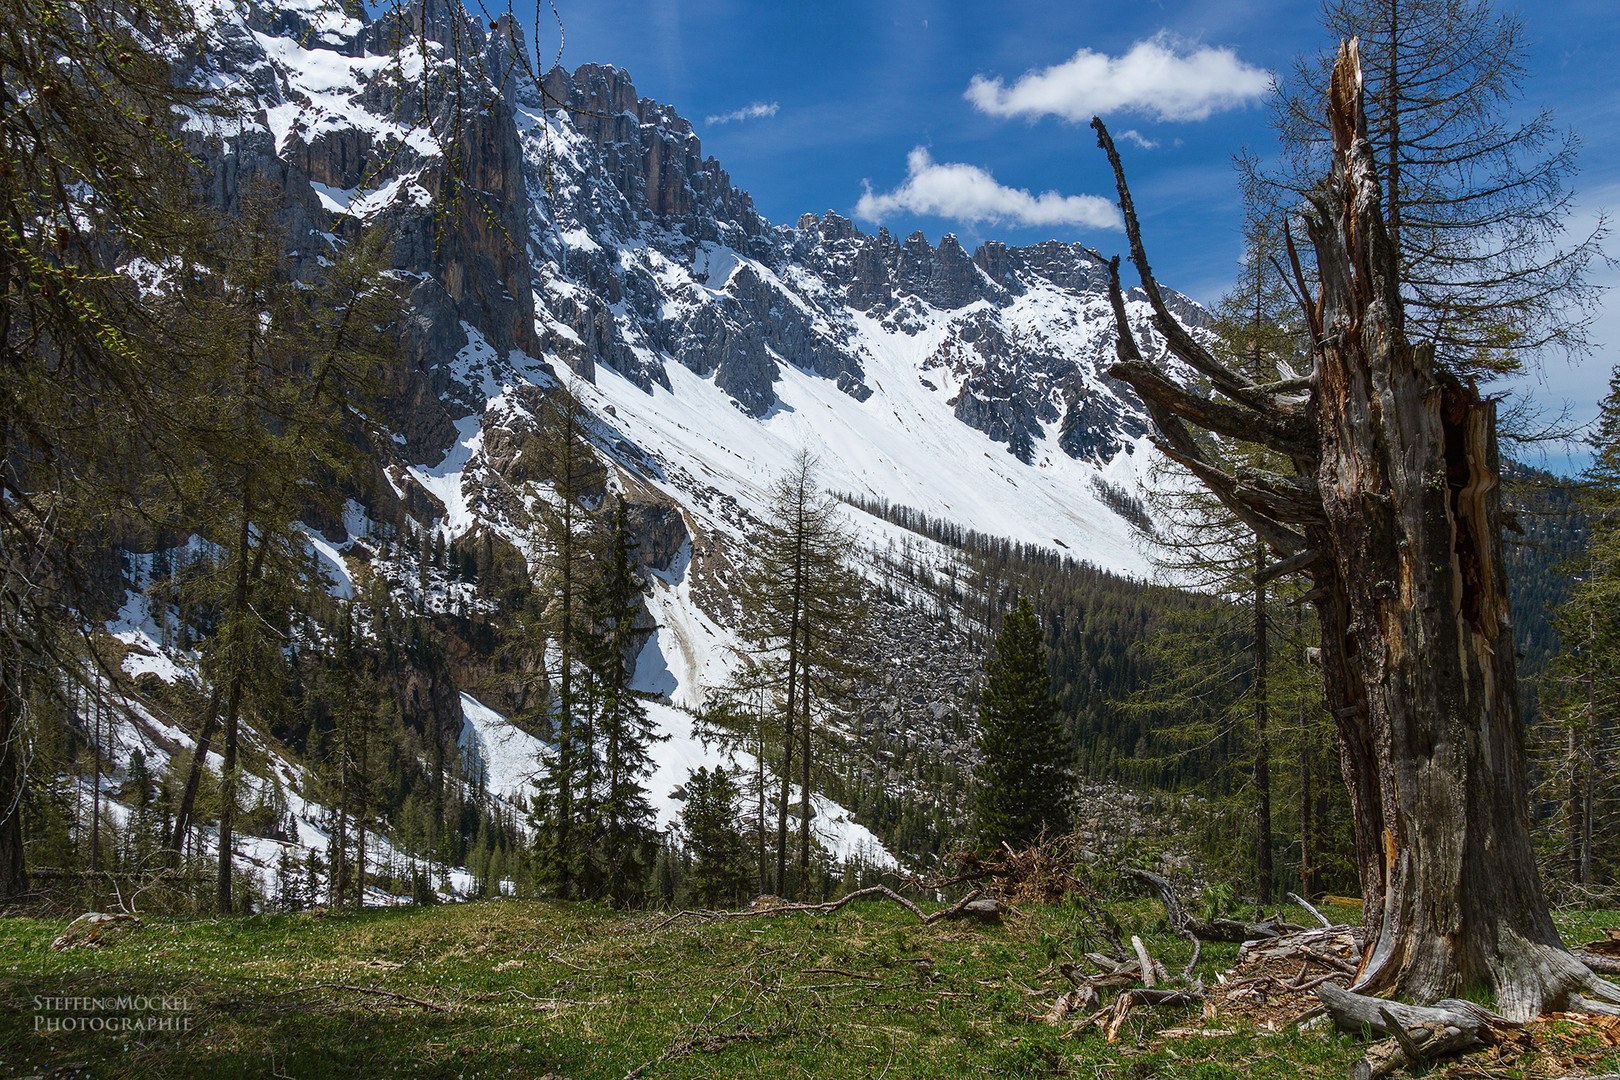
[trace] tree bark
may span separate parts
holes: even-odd
[[[1190,391],[1155,369],[1150,378],[1125,318],[1115,259],[1111,295],[1118,325],[1120,362],[1112,370],[1141,394],[1166,447],[1281,554],[1324,552],[1309,568],[1320,625],[1326,704],[1336,721],[1353,814],[1368,945],[1355,987],[1427,1002],[1481,989],[1494,993],[1501,1013],[1520,1020],[1550,1009],[1620,1012],[1620,988],[1600,980],[1563,947],[1550,919],[1530,840],[1524,739],[1517,703],[1515,657],[1503,556],[1495,402],[1434,368],[1432,347],[1404,339],[1395,257],[1381,214],[1379,171],[1367,138],[1357,44],[1341,48],[1328,107],[1336,163],[1304,223],[1316,252],[1319,292],[1295,272],[1314,355],[1307,405],[1295,426],[1286,412],[1251,406],[1261,387],[1225,388],[1206,357],[1185,353],[1151,276],[1117,152],[1100,121],[1093,122],[1114,165],[1134,261],[1170,347],[1238,405],[1189,406]],[[1314,479],[1316,506],[1215,467],[1185,425],[1210,426],[1291,454],[1296,472]]]
[[[1262,906],[1269,905],[1273,897],[1273,860],[1268,718],[1268,674],[1269,648],[1267,634],[1266,589],[1261,573],[1265,567],[1265,548],[1257,541],[1255,548],[1255,577],[1252,596],[1254,627],[1254,698],[1255,753],[1253,773],[1256,797],[1255,819],[1256,837],[1256,903]]]
[[[29,891],[21,826],[23,793],[23,737],[20,702],[15,691],[14,673],[19,664],[14,664],[15,651],[11,640],[0,639],[0,905],[19,899]]]

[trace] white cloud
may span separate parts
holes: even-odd
[[[1065,196],[1052,190],[1038,195],[998,184],[988,172],[968,164],[934,163],[925,147],[917,147],[908,156],[908,175],[904,183],[891,192],[875,194],[869,188],[855,206],[856,217],[877,223],[898,212],[934,215],[967,223],[1006,222],[1027,226],[1073,225],[1109,229],[1122,229],[1120,214],[1111,200],[1091,195]]]
[[[1158,141],[1147,138],[1134,129],[1121,131],[1118,137],[1123,140],[1128,141],[1145,150],[1155,150],[1159,145]]]
[[[1024,74],[1009,89],[1000,78],[974,77],[964,96],[981,111],[999,117],[1054,115],[1075,122],[1087,122],[1092,116],[1123,112],[1140,114],[1159,120],[1205,120],[1214,112],[1238,107],[1260,98],[1270,88],[1270,75],[1263,69],[1241,62],[1231,49],[1201,46],[1183,55],[1165,31],[1138,43],[1118,59],[1082,48],[1068,62]]]
[[[767,103],[757,102],[729,113],[707,116],[706,124],[715,125],[773,116],[779,111],[779,104],[775,102]]]

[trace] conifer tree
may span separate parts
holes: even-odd
[[[1155,563],[1167,581],[1219,599],[1170,614],[1149,647],[1164,675],[1134,696],[1132,707],[1154,721],[1156,748],[1173,756],[1195,753],[1213,766],[1204,788],[1209,853],[1243,850],[1256,903],[1270,903],[1278,877],[1273,858],[1284,837],[1278,824],[1287,816],[1275,798],[1291,764],[1299,764],[1301,802],[1315,804],[1309,746],[1325,720],[1318,703],[1320,686],[1304,663],[1303,638],[1273,633],[1275,624],[1290,617],[1284,599],[1304,591],[1284,575],[1281,582],[1263,541],[1179,465],[1164,466],[1182,482],[1158,485],[1149,497],[1165,524],[1156,537]],[[1264,384],[1292,377],[1301,354],[1295,306],[1278,269],[1287,257],[1280,232],[1268,218],[1252,216],[1244,225],[1245,254],[1238,280],[1215,310],[1213,352],[1227,364]],[[1257,446],[1211,440],[1207,451],[1232,467],[1278,468],[1278,455]],[[1301,865],[1309,864],[1311,814],[1299,814]],[[1225,824],[1240,808],[1249,820],[1240,837],[1229,834]],[[1135,762],[1136,769],[1164,764],[1160,757]],[[1282,716],[1299,721],[1282,730]]]
[[[801,451],[786,474],[779,478],[770,491],[769,517],[739,586],[745,621],[744,635],[759,652],[781,710],[781,763],[777,812],[776,888],[787,893],[788,817],[796,754],[798,767],[800,835],[797,865],[803,886],[810,859],[810,792],[816,737],[814,720],[816,707],[827,708],[842,683],[858,670],[852,659],[865,616],[860,580],[846,565],[849,544],[839,524],[837,502],[819,490],[816,458],[807,451]]]
[[[981,851],[997,850],[1004,842],[1017,850],[1034,842],[1044,833],[1061,834],[1069,831],[1076,779],[1072,769],[1073,748],[1058,719],[1058,708],[1050,693],[1051,682],[1041,628],[1029,598],[1023,597],[1005,617],[995,644],[995,656],[986,663],[986,683],[981,695],[979,744],[982,755],[974,798],[975,840]]]
[[[27,890],[19,810],[25,801],[27,704],[83,676],[85,670],[61,650],[70,617],[93,584],[79,554],[97,545],[67,542],[95,536],[141,496],[145,485],[135,464],[165,455],[176,436],[173,413],[164,408],[170,377],[164,320],[118,270],[137,258],[183,272],[192,238],[212,230],[192,207],[193,163],[171,127],[180,109],[199,117],[217,111],[209,90],[176,86],[170,58],[157,43],[197,41],[201,36],[191,4],[168,0],[133,5],[103,0],[5,0],[0,6],[0,903]]]
[[[1290,76],[1278,81],[1271,105],[1283,153],[1276,169],[1265,170],[1253,158],[1245,162],[1252,212],[1276,221],[1326,173],[1331,144],[1321,111],[1338,42],[1359,38],[1366,92],[1367,133],[1379,173],[1382,217],[1397,263],[1404,329],[1413,339],[1434,341],[1437,361],[1454,372],[1488,376],[1518,368],[1525,358],[1552,347],[1574,354],[1586,352],[1599,289],[1587,276],[1608,229],[1605,222],[1569,237],[1574,205],[1567,183],[1576,170],[1577,137],[1558,128],[1551,110],[1521,107],[1524,60],[1529,47],[1523,16],[1483,0],[1324,0],[1322,21],[1328,46],[1322,54],[1300,58]]]
[[[1620,368],[1615,369],[1591,439],[1593,462],[1581,475],[1580,504],[1589,521],[1590,535],[1585,553],[1572,564],[1576,585],[1555,619],[1563,646],[1545,678],[1544,701],[1548,722],[1552,778],[1560,789],[1553,793],[1562,807],[1560,819],[1565,877],[1575,885],[1587,887],[1614,880],[1620,869],[1620,844],[1615,843],[1620,811],[1620,601]]]
[[[607,893],[616,905],[638,901],[651,868],[648,861],[655,849],[654,814],[642,782],[652,773],[648,746],[656,737],[640,695],[631,687],[635,658],[631,653],[638,639],[635,623],[641,611],[642,584],[634,560],[635,542],[630,532],[623,494],[616,496],[607,553],[588,597],[593,613],[593,631],[586,660],[594,687],[596,713],[593,725],[600,760],[599,797],[594,800],[595,827]]]
[[[561,899],[571,898],[581,867],[582,845],[574,830],[582,811],[576,804],[592,763],[591,720],[583,701],[589,689],[585,666],[591,617],[588,595],[602,544],[598,509],[605,476],[589,442],[590,412],[571,387],[550,388],[538,412],[534,444],[547,487],[531,489],[527,544],[541,611],[533,629],[542,630],[549,650],[539,659],[552,679],[547,705],[555,745],[542,768],[543,823],[540,832],[540,872]]]
[[[338,478],[353,466],[356,406],[366,402],[372,374],[394,348],[387,329],[398,313],[399,297],[391,277],[381,272],[380,234],[373,233],[326,258],[314,281],[300,281],[277,227],[280,193],[261,185],[244,204],[240,233],[224,237],[213,257],[212,273],[173,301],[188,310],[189,324],[210,328],[193,366],[185,371],[187,431],[195,453],[177,467],[177,518],[195,526],[221,553],[217,576],[195,584],[221,615],[205,649],[205,670],[212,686],[171,839],[176,850],[187,826],[202,764],[215,733],[222,730],[224,763],[217,900],[221,913],[231,909],[231,838],[239,725],[248,705],[269,711],[280,692],[288,614],[305,595],[323,590],[325,577],[308,549],[300,521],[318,490],[335,503]]]
[[[686,881],[693,902],[705,906],[723,906],[736,902],[745,895],[751,878],[746,840],[738,828],[737,786],[728,771],[718,766],[711,771],[701,767],[690,774],[685,785],[687,798],[681,815],[693,861]]]

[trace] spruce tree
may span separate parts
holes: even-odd
[[[600,765],[597,795],[593,798],[597,849],[607,894],[617,906],[639,901],[650,869],[648,862],[655,845],[654,814],[643,783],[651,773],[649,744],[659,738],[650,723],[641,695],[631,688],[635,659],[632,653],[638,638],[635,622],[641,611],[642,584],[634,560],[635,542],[630,533],[625,502],[621,494],[616,498],[606,558],[587,598],[594,615],[586,660],[594,688],[595,716],[592,723]]]
[[[692,902],[705,906],[723,906],[735,902],[745,894],[751,878],[747,841],[738,827],[738,789],[730,774],[721,766],[711,771],[701,767],[690,774],[686,783],[687,800],[681,814],[693,860],[687,883]]]
[[[590,413],[573,388],[560,385],[549,390],[537,415],[534,448],[546,486],[526,493],[531,512],[525,539],[541,614],[531,625],[530,640],[549,648],[528,662],[543,664],[551,683],[546,707],[555,737],[554,748],[542,764],[539,870],[559,898],[570,899],[582,867],[583,837],[576,836],[576,826],[589,811],[589,790],[582,790],[594,764],[585,657],[589,650],[590,608],[586,598],[595,578],[601,543],[599,501],[606,474],[589,441]]]
[[[1005,843],[1016,849],[1027,847],[1044,833],[1059,834],[1069,831],[1076,779],[1072,770],[1073,748],[1058,719],[1058,708],[1053,698],[1041,628],[1029,599],[1024,596],[1005,617],[995,645],[996,656],[986,664],[987,681],[981,695],[979,744],[983,759],[977,772],[974,802],[976,843],[981,851],[996,849]]]

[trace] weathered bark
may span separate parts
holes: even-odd
[[[1368,1047],[1362,1060],[1350,1067],[1351,1080],[1373,1080],[1402,1068],[1410,1069],[1452,1054],[1475,1050],[1498,1042],[1519,1025],[1467,1001],[1447,999],[1438,1002],[1432,1007],[1416,1007],[1352,993],[1330,983],[1319,986],[1316,992],[1338,1030],[1357,1036],[1367,1032],[1391,1037]]]
[[[1231,392],[1210,378],[1232,402],[1218,410],[1187,405],[1188,391],[1158,372],[1149,379],[1125,319],[1116,270],[1112,287],[1120,339],[1115,375],[1131,383],[1147,403],[1166,447],[1280,554],[1323,552],[1308,568],[1323,636],[1321,655],[1328,708],[1336,721],[1353,814],[1368,944],[1356,986],[1428,1002],[1478,988],[1494,992],[1501,1012],[1518,1020],[1556,1007],[1620,1012],[1620,988],[1598,979],[1562,946],[1549,916],[1529,837],[1525,759],[1503,553],[1494,402],[1435,369],[1430,345],[1409,343],[1403,335],[1394,255],[1380,215],[1379,173],[1366,137],[1356,44],[1341,49],[1328,105],[1336,162],[1305,224],[1316,253],[1320,289],[1315,296],[1295,273],[1314,356],[1308,399],[1301,413],[1244,411],[1255,387]],[[1184,424],[1204,425],[1214,417],[1226,433],[1292,453],[1295,471],[1314,480],[1317,506],[1277,495],[1305,489],[1234,476],[1207,458]],[[1145,282],[1151,277],[1116,151],[1100,121],[1093,122],[1115,168],[1134,261]],[[1166,333],[1171,349],[1197,369],[1201,364]],[[1172,320],[1152,288],[1157,326]]]

